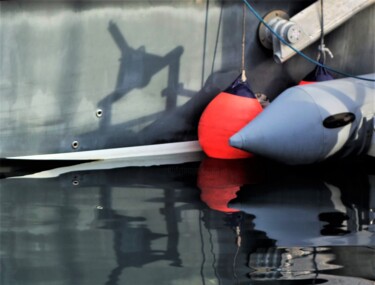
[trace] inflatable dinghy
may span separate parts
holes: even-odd
[[[230,145],[246,151],[280,161],[287,164],[307,164],[319,162],[331,157],[345,157],[349,155],[357,155],[366,154],[375,157],[374,113],[375,109],[375,83],[352,78],[345,78],[289,88],[277,97],[261,114],[230,138]],[[364,75],[365,78],[374,79],[375,74]]]

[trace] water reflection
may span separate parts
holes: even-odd
[[[197,178],[197,185],[201,191],[201,200],[205,202],[211,209],[227,213],[238,212],[238,210],[233,208],[228,208],[229,201],[235,198],[237,193],[243,185],[260,183],[264,178],[264,170],[261,165],[261,161],[254,159],[222,160],[224,159],[205,158],[200,165]]]
[[[332,165],[328,165],[320,171],[298,171],[294,168],[268,168],[251,160],[230,161],[207,159],[202,162],[198,176],[198,185],[202,191],[201,198],[211,209],[226,213],[228,224],[236,234],[237,249],[249,254],[245,264],[249,267],[247,277],[254,283],[267,281],[271,285],[275,281],[293,284],[317,284],[333,282],[340,282],[345,285],[354,282],[367,282],[333,275],[326,276],[325,272],[346,272],[349,268],[354,269],[354,276],[359,276],[374,281],[375,259],[375,240],[372,217],[375,191],[374,176],[367,174],[362,168],[355,172],[353,167],[348,168],[344,167],[333,170],[328,176],[326,170],[331,169]],[[344,259],[342,252],[358,252],[358,247],[369,262],[361,262],[360,266],[352,262],[348,254]],[[244,227],[244,219],[252,222]],[[238,280],[234,267],[234,277]]]
[[[369,208],[368,201],[370,192],[367,187],[360,188],[358,184],[355,189],[356,193],[352,193],[354,188],[341,188],[337,185],[331,184],[315,177],[284,173],[281,177],[274,177],[272,181],[268,180],[264,183],[243,188],[236,199],[232,200],[229,206],[257,216],[255,221],[257,229],[267,232],[268,237],[276,241],[277,246],[285,247],[290,246],[347,245],[366,244],[375,243],[374,237],[370,232],[362,230],[369,227]]]
[[[255,159],[226,161],[207,158],[201,161],[143,167],[123,165],[118,161],[105,170],[100,163],[90,165],[90,169],[74,166],[53,172],[60,175],[36,179],[30,177],[4,179],[0,180],[0,231],[1,284],[226,284],[372,284],[375,279],[375,246],[372,209],[375,205],[375,177],[369,167],[338,167],[337,171],[328,172],[327,168],[305,169],[285,168]]]
[[[113,269],[109,275],[108,280],[105,284],[118,284],[118,281],[125,267],[141,267],[147,264],[160,260],[169,260],[171,266],[181,266],[181,261],[177,250],[178,240],[178,234],[172,234],[173,229],[176,229],[177,222],[173,215],[166,216],[167,234],[161,234],[152,232],[148,227],[145,218],[141,216],[137,217],[133,217],[119,214],[112,207],[111,189],[104,185],[100,191],[100,206],[97,206],[97,211],[96,228],[113,230],[113,247],[116,257],[117,266]],[[168,238],[166,250],[153,250],[151,245],[154,240],[164,237]],[[173,200],[167,209],[174,211]]]

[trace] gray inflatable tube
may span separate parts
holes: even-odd
[[[374,115],[375,109],[375,82],[367,81],[351,78],[340,79],[293,87],[286,90],[275,99],[259,116],[230,138],[230,145],[234,147],[277,160],[287,164],[308,164],[322,161],[335,155],[340,156],[367,154],[375,157]],[[363,75],[363,77],[374,79],[375,74]]]

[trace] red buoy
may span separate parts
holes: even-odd
[[[245,158],[253,156],[252,154],[229,146],[229,138],[245,126],[252,120],[262,111],[262,107],[254,94],[250,89],[247,83],[242,81],[240,77],[232,84],[231,87],[217,95],[208,105],[201,116],[198,127],[198,136],[200,144],[203,150],[209,157],[225,159],[230,159]]]

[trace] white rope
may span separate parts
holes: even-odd
[[[242,70],[241,79],[243,82],[247,81],[245,66],[245,53],[246,35],[246,5],[247,4],[243,3],[243,18],[242,37],[242,57],[241,66]]]
[[[321,20],[321,33],[320,44],[318,47],[319,52],[318,54],[317,61],[323,60],[321,62],[324,64],[326,60],[326,54],[328,53],[331,58],[333,58],[334,57],[331,51],[325,46],[324,39],[325,34],[324,29],[324,5],[323,0],[320,0]]]

